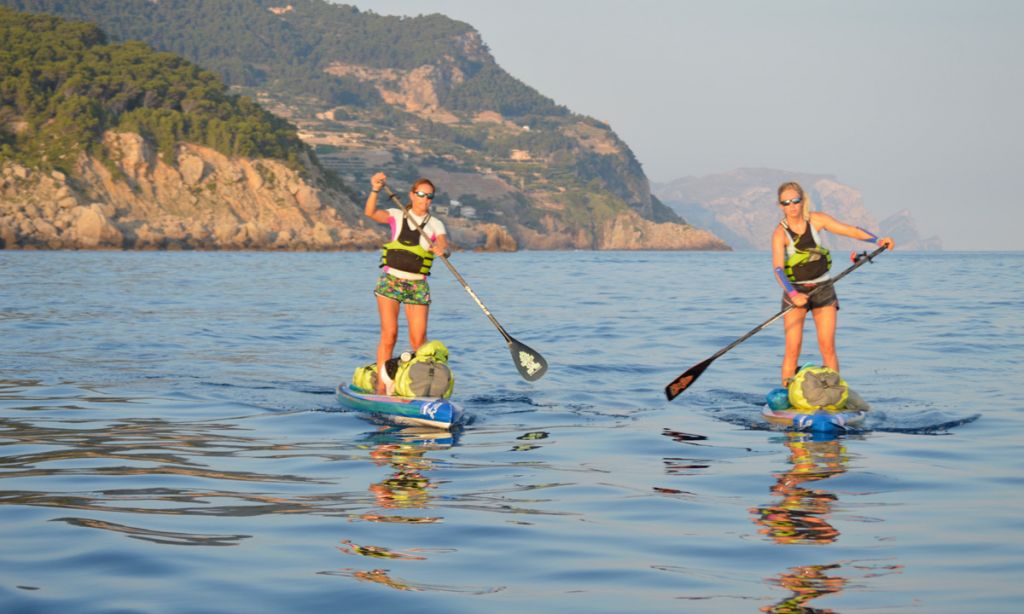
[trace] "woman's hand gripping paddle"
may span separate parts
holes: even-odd
[[[487,317],[502,335],[508,346],[515,365],[521,376],[528,381],[537,381],[546,373],[548,367],[546,360],[537,352],[510,336],[482,302],[461,275],[450,262],[446,255],[438,256],[462,286],[482,310]],[[409,209],[393,191],[385,183],[384,188],[389,196],[404,212],[409,213]],[[419,224],[419,230],[433,245],[434,241],[425,233],[424,224]]]
[[[688,388],[711,364],[716,359],[770,325],[794,307],[790,305],[744,335],[731,343],[700,363],[696,364],[675,379],[665,387],[666,398],[671,401]],[[865,262],[870,262],[885,250],[886,246],[881,246],[869,254],[865,252],[850,255],[855,263],[832,279],[833,284],[851,272],[859,267]],[[808,293],[809,297],[825,286],[818,286]]]

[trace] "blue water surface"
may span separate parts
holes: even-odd
[[[456,253],[451,260],[507,331],[549,360],[549,374],[534,384],[520,379],[501,335],[443,266],[434,274],[430,336],[448,344],[457,380],[455,394],[474,420],[456,434],[389,430],[338,408],[333,388],[373,357],[379,326],[372,292],[377,255],[369,253],[0,252],[0,611],[7,612],[578,612],[1011,612],[1022,601],[1024,440],[1024,253],[887,253],[840,281],[839,351],[844,377],[873,407],[866,430],[830,438],[770,431],[757,419],[765,393],[778,383],[782,325],[773,325],[718,359],[687,391],[670,404],[662,392],[667,382],[776,313],[779,300],[767,253],[576,252]],[[809,325],[802,360],[818,359]]]

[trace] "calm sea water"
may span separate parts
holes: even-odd
[[[456,395],[475,420],[454,437],[387,430],[337,408],[333,388],[373,355],[377,333],[374,254],[0,252],[0,612],[523,612],[1012,612],[1024,597],[1023,515],[1024,254],[885,254],[840,282],[840,354],[845,378],[875,407],[867,432],[820,440],[765,430],[756,418],[764,395],[777,381],[782,345],[780,324],[764,331],[717,360],[685,394],[668,404],[661,393],[666,382],[773,315],[779,302],[766,253],[573,253],[455,254],[454,263],[510,334],[546,356],[551,371],[534,385],[519,379],[502,338],[444,268],[436,274],[430,336],[447,342],[457,378]],[[811,329],[803,360],[817,359]]]

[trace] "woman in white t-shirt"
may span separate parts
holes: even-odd
[[[432,182],[424,178],[414,181],[410,194],[409,214],[399,208],[377,209],[377,199],[386,182],[386,175],[379,171],[371,179],[372,188],[365,205],[364,214],[376,222],[390,225],[389,241],[383,246],[380,265],[383,269],[375,289],[381,327],[380,341],[377,350],[378,394],[388,394],[390,381],[385,370],[385,364],[392,356],[397,339],[399,306],[404,304],[411,347],[415,351],[426,339],[430,300],[430,292],[427,280],[435,256],[443,256],[448,246],[445,227],[441,221],[429,214],[429,206],[436,192]]]

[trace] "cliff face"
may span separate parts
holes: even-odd
[[[250,249],[318,250],[335,249],[368,249],[379,245],[380,230],[367,227],[361,219],[361,209],[346,195],[305,181],[297,172],[274,160],[231,159],[209,148],[185,144],[178,146],[176,164],[169,164],[138,134],[109,132],[104,135],[104,148],[113,165],[85,155],[79,160],[72,178],[58,172],[45,173],[10,162],[4,164],[0,181],[0,240],[5,248]]]
[[[903,216],[894,216],[880,224],[865,206],[860,191],[836,181],[834,177],[767,169],[739,169],[731,172],[701,177],[684,177],[671,182],[654,186],[655,194],[682,215],[694,223],[706,227],[729,242],[736,249],[769,250],[772,230],[782,217],[776,203],[778,186],[787,181],[798,181],[810,197],[813,210],[823,211],[846,223],[864,228],[876,234],[893,236],[898,249],[941,249],[939,239],[920,240],[908,212]],[[827,233],[824,240],[830,248],[843,251],[865,249],[865,243]]]

